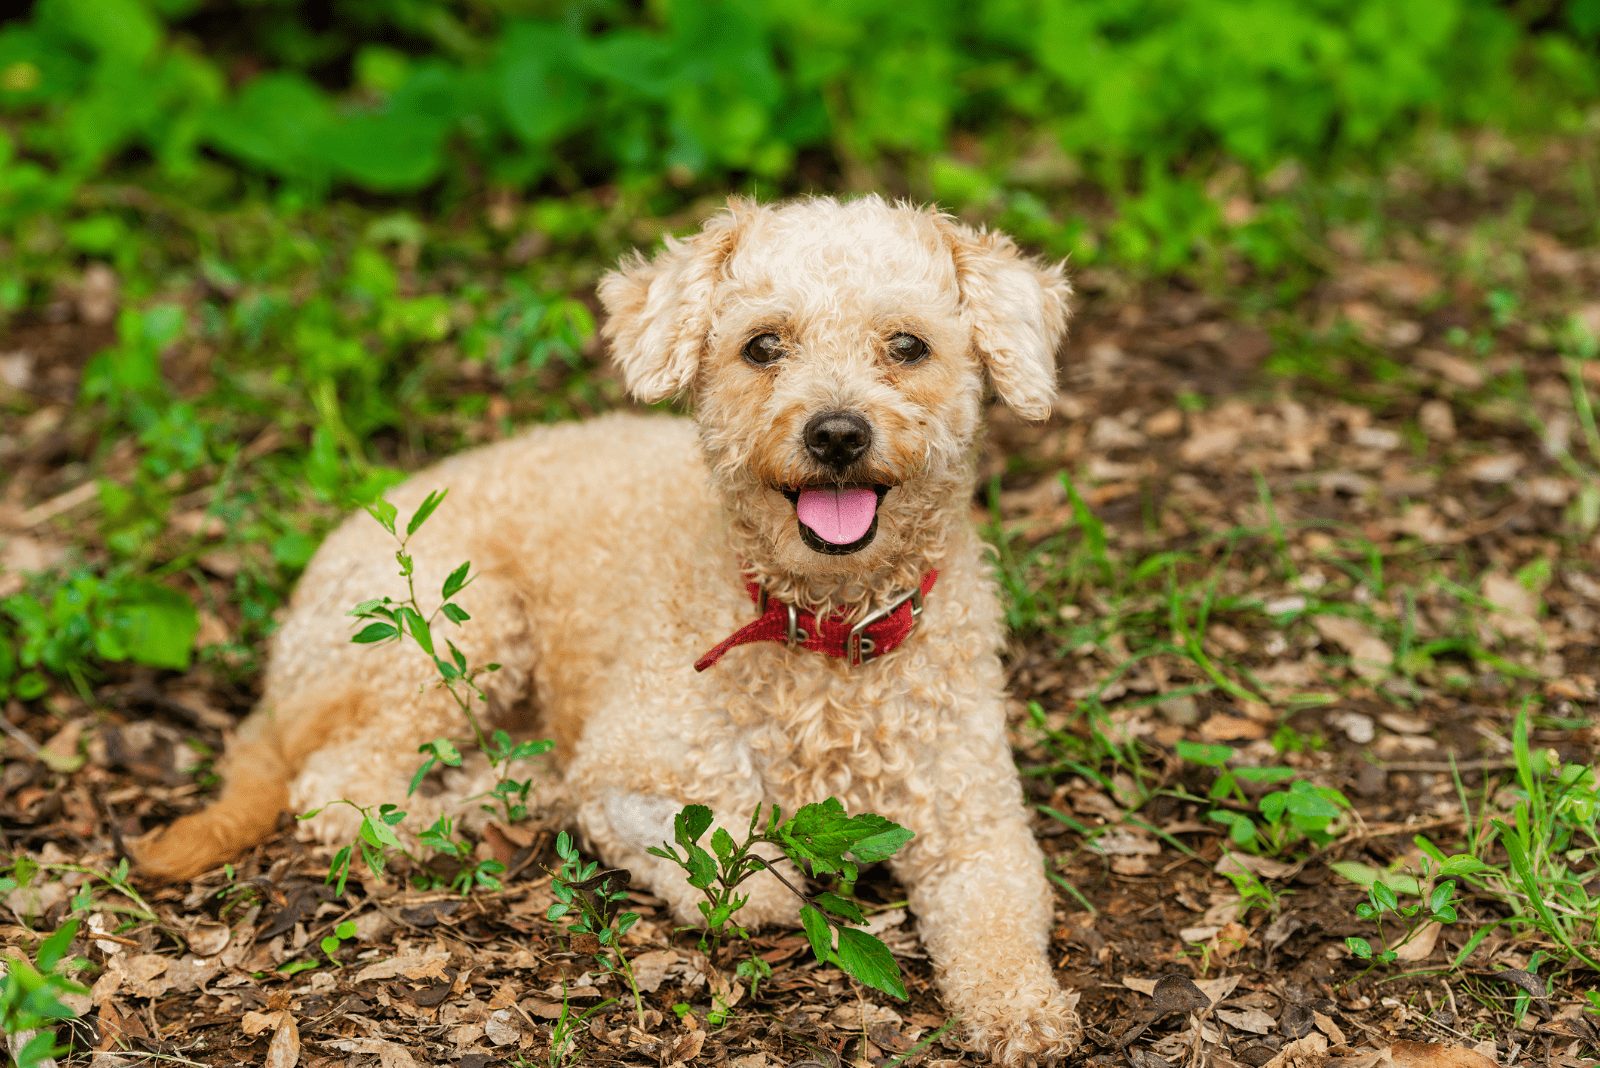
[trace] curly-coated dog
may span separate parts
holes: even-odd
[[[1024,258],[1004,235],[976,231],[938,213],[867,199],[810,199],[772,208],[736,199],[694,236],[625,262],[600,283],[613,355],[632,394],[644,402],[690,397],[694,420],[624,414],[537,431],[442,462],[390,494],[404,518],[431,490],[449,488],[447,503],[412,541],[421,589],[439,589],[447,571],[469,558],[481,577],[456,598],[473,618],[452,635],[472,662],[504,665],[485,680],[495,722],[556,741],[552,790],[594,850],[695,923],[698,891],[647,849],[671,837],[671,816],[686,803],[704,803],[740,833],[755,807],[776,802],[785,812],[834,795],[852,812],[880,812],[916,833],[890,863],[907,890],[946,1000],[979,1047],[1006,1064],[1059,1058],[1075,1046],[1080,1028],[1046,954],[1053,901],[1004,734],[1000,608],[969,513],[986,372],[1000,398],[1023,417],[1044,418],[1056,397],[1055,357],[1069,314],[1062,269]],[[428,681],[432,666],[411,647],[352,645],[347,610],[363,598],[403,594],[388,534],[359,514],[329,537],[306,571],[274,643],[262,702],[231,747],[221,800],[141,848],[144,869],[168,877],[192,876],[268,836],[280,809],[403,800],[422,742],[466,732],[456,704]],[[742,923],[795,923],[798,901],[774,879],[756,879]],[[405,806],[429,820],[475,790],[467,770]],[[323,842],[350,842],[358,815],[336,805],[308,824]]]

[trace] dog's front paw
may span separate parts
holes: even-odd
[[[1055,989],[1042,999],[1022,997],[989,1003],[966,1015],[966,1024],[970,1046],[976,1051],[987,1055],[995,1064],[1010,1068],[1060,1064],[1077,1050],[1082,1038],[1082,1026],[1076,1010],[1078,996]]]

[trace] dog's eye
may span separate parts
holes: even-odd
[[[776,334],[765,333],[756,336],[747,342],[742,351],[743,358],[752,364],[761,365],[770,364],[783,357],[784,351],[781,340]]]
[[[900,333],[890,338],[888,344],[889,353],[896,360],[905,364],[912,364],[920,361],[926,357],[929,351],[927,343],[921,339],[910,334]]]

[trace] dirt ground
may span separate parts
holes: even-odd
[[[1288,309],[1253,312],[1227,283],[1134,282],[1104,267],[1078,272],[1079,306],[1055,416],[1025,426],[996,407],[973,515],[1002,541],[1001,573],[1039,593],[1017,616],[1009,660],[1018,759],[1060,894],[1051,951],[1063,983],[1081,992],[1088,1060],[1108,1064],[1374,1065],[1588,1064],[1600,1038],[1581,1010],[1593,973],[1551,968],[1552,946],[1494,930],[1458,968],[1453,958],[1500,904],[1470,893],[1427,948],[1363,977],[1344,939],[1377,935],[1355,912],[1366,893],[1329,867],[1349,860],[1380,868],[1418,859],[1417,833],[1453,850],[1468,820],[1504,812],[1512,720],[1527,698],[1538,704],[1531,744],[1569,762],[1594,763],[1600,555],[1580,512],[1591,471],[1574,386],[1600,385],[1599,362],[1567,365],[1552,326],[1571,312],[1600,333],[1600,250],[1574,242],[1569,203],[1552,194],[1508,224],[1505,189],[1544,173],[1539,158],[1502,162],[1477,194],[1446,203],[1396,177],[1387,230],[1329,232],[1320,280]],[[856,1065],[973,1063],[946,1020],[898,887],[875,871],[856,890],[905,972],[911,1000],[897,1003],[816,962],[799,931],[763,931],[754,943],[774,974],[753,993],[732,979],[732,956],[709,959],[641,893],[627,946],[646,996],[642,1023],[621,1003],[589,1008],[626,992],[548,922],[554,829],[536,821],[490,833],[480,848],[512,869],[503,892],[420,893],[355,874],[342,897],[323,884],[330,857],[297,841],[287,817],[273,841],[191,886],[142,887],[144,904],[103,889],[79,951],[91,963],[71,1063],[382,1065],[605,1064]],[[0,816],[6,850],[44,862],[110,870],[124,842],[204,803],[207,761],[254,699],[247,680],[199,668],[187,674],[120,669],[98,686],[93,706],[65,694],[7,706]],[[1214,772],[1174,756],[1179,741],[1231,745],[1241,765],[1285,765],[1352,802],[1329,846],[1233,856],[1273,890],[1272,906],[1244,910],[1206,794]],[[12,430],[11,544],[65,536],[82,447],[43,420]],[[71,404],[81,364],[110,337],[103,326],[21,318],[0,347],[34,354],[34,388],[53,405]],[[65,913],[85,875],[60,873],[12,892],[0,940],[28,948]],[[1169,611],[1172,589],[1189,612],[1208,588],[1215,605],[1186,646]],[[1104,550],[1088,554],[1062,472],[1106,530]],[[358,932],[328,955],[319,943],[347,920]],[[1532,1009],[1514,1021],[1514,995],[1532,989]]]

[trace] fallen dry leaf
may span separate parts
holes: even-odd
[[[1476,365],[1462,358],[1438,350],[1420,349],[1414,355],[1415,362],[1420,366],[1432,371],[1452,385],[1471,390],[1481,387],[1486,380],[1485,375]]]
[[[699,1056],[705,1044],[707,1034],[702,1030],[695,1030],[680,1036],[672,1044],[668,1058],[672,1062],[685,1062],[693,1060]]]
[[[1524,462],[1522,456],[1512,453],[1476,456],[1463,467],[1467,477],[1475,481],[1490,483],[1506,483],[1511,481],[1521,469]]]
[[[266,1029],[278,1026],[286,1014],[281,1010],[266,1012],[253,1011],[246,1011],[241,1019],[241,1028],[246,1035],[255,1035]]]
[[[1219,713],[1211,716],[1200,724],[1199,732],[1206,740],[1219,742],[1243,740],[1253,740],[1265,738],[1269,732],[1266,725],[1256,720]]]
[[[1396,959],[1406,962],[1417,962],[1425,959],[1432,954],[1437,943],[1442,926],[1439,922],[1430,921],[1418,930],[1415,936],[1395,949]]]
[[[650,951],[633,958],[631,962],[636,982],[642,992],[655,992],[661,985],[671,965],[675,964],[681,957],[674,951],[669,949]]]
[[[1249,929],[1236,922],[1231,922],[1224,925],[1222,929],[1216,934],[1215,953],[1220,958],[1226,958],[1246,947],[1250,939]]]
[[[288,1013],[279,1013],[282,1018],[269,1045],[265,1061],[265,1068],[294,1068],[298,1064],[300,1052],[300,1039],[297,1024]]]
[[[1502,572],[1491,572],[1483,577],[1481,591],[1485,599],[1497,607],[1488,618],[1488,625],[1504,636],[1534,642],[1538,642],[1542,635],[1536,617],[1539,605],[1539,599],[1514,578]]]
[[[1133,827],[1114,827],[1096,836],[1087,846],[1090,851],[1107,856],[1159,855],[1161,851],[1161,844],[1141,830]]]
[[[1357,675],[1370,681],[1378,681],[1388,676],[1394,658],[1392,651],[1371,629],[1364,624],[1345,616],[1317,615],[1311,620],[1322,637],[1341,646],[1350,654],[1351,668]]]
[[[397,1043],[370,1038],[324,1040],[326,1045],[344,1052],[376,1054],[380,1057],[380,1068],[418,1068],[417,1063],[410,1053],[404,1046]]]
[[[1270,1034],[1277,1028],[1277,1021],[1259,1008],[1250,1008],[1240,1011],[1218,1008],[1216,1012],[1217,1017],[1234,1028],[1250,1033],[1264,1035]]]
[[[199,920],[190,925],[183,934],[192,952],[201,957],[208,957],[219,953],[227,946],[231,933],[227,925],[213,921]]]
[[[1277,1055],[1268,1061],[1261,1068],[1321,1068],[1327,1061],[1328,1039],[1322,1034],[1314,1032],[1303,1037],[1285,1044]]]
[[[1388,1060],[1397,1068],[1497,1068],[1495,1061],[1475,1051],[1453,1044],[1395,1040],[1388,1050]]]
[[[368,965],[355,975],[354,981],[356,985],[381,979],[388,979],[402,976],[414,980],[441,977],[449,959],[449,953],[432,949],[421,952],[395,957]]]
[[[1251,873],[1268,879],[1282,879],[1295,870],[1295,865],[1251,854],[1225,853],[1212,870],[1224,875]]]
[[[518,1014],[513,1009],[503,1008],[492,1013],[484,1025],[484,1034],[496,1046],[508,1045],[517,1041],[521,1033]]]
[[[1342,1046],[1346,1044],[1346,1039],[1343,1031],[1337,1025],[1329,1015],[1313,1011],[1313,1020],[1317,1029],[1327,1036],[1330,1042],[1336,1046]]]

